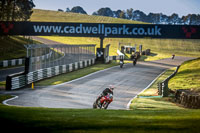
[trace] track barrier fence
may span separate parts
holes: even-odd
[[[59,44],[55,45],[41,45],[34,44],[30,45],[26,45],[27,51],[27,57],[25,60],[25,71],[20,73],[14,74],[7,76],[6,83],[6,90],[12,90],[24,87],[27,85],[32,83],[43,79],[52,77],[60,74],[69,72],[82,68],[89,66],[95,63],[95,46],[97,46],[92,44],[90,45],[64,45]]]

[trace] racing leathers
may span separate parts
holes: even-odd
[[[113,96],[113,92],[110,88],[106,88],[97,99],[96,102],[102,98],[104,96],[109,95],[107,94],[112,94]]]

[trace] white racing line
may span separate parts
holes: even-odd
[[[127,105],[127,108],[125,109],[129,110],[130,108],[131,103],[133,99],[134,99],[139,95],[142,93],[152,85],[165,71],[166,73],[166,70],[165,70],[155,78],[148,86],[134,97],[131,99]]]
[[[64,85],[62,84],[67,84],[72,82],[77,81],[84,78],[88,77],[97,73],[99,73],[113,68],[118,67],[120,66],[115,66],[110,68],[109,68],[95,72],[90,74],[77,79],[72,80],[61,84],[55,85],[53,85],[54,87]],[[134,99],[139,95],[145,91],[147,89],[161,76],[166,70],[165,70],[155,78],[146,88],[130,100],[128,104],[127,105],[126,110],[129,110],[130,108],[131,103],[133,99]],[[20,96],[13,95],[11,95],[15,97],[2,101],[4,102],[1,102],[5,105],[10,106],[18,106],[16,105],[11,105],[6,102],[8,102],[18,98]]]
[[[18,106],[16,105],[11,105],[6,102],[19,98],[18,97],[20,96],[12,95],[10,95],[15,97],[2,101],[4,102],[1,102],[5,105],[10,106]]]

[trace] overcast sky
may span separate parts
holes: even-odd
[[[61,9],[65,11],[67,7],[71,9],[72,7],[76,6],[80,6],[89,14],[91,14],[99,9],[103,7],[109,7],[113,10],[124,10],[132,8],[135,10],[140,10],[147,14],[151,12],[154,13],[162,13],[167,15],[171,15],[173,13],[177,13],[181,17],[182,15],[193,14],[200,14],[200,0],[33,0],[33,1],[36,6],[35,8],[38,9],[56,10]]]

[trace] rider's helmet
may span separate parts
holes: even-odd
[[[109,88],[112,92],[114,90],[114,86],[112,85],[110,85]]]

